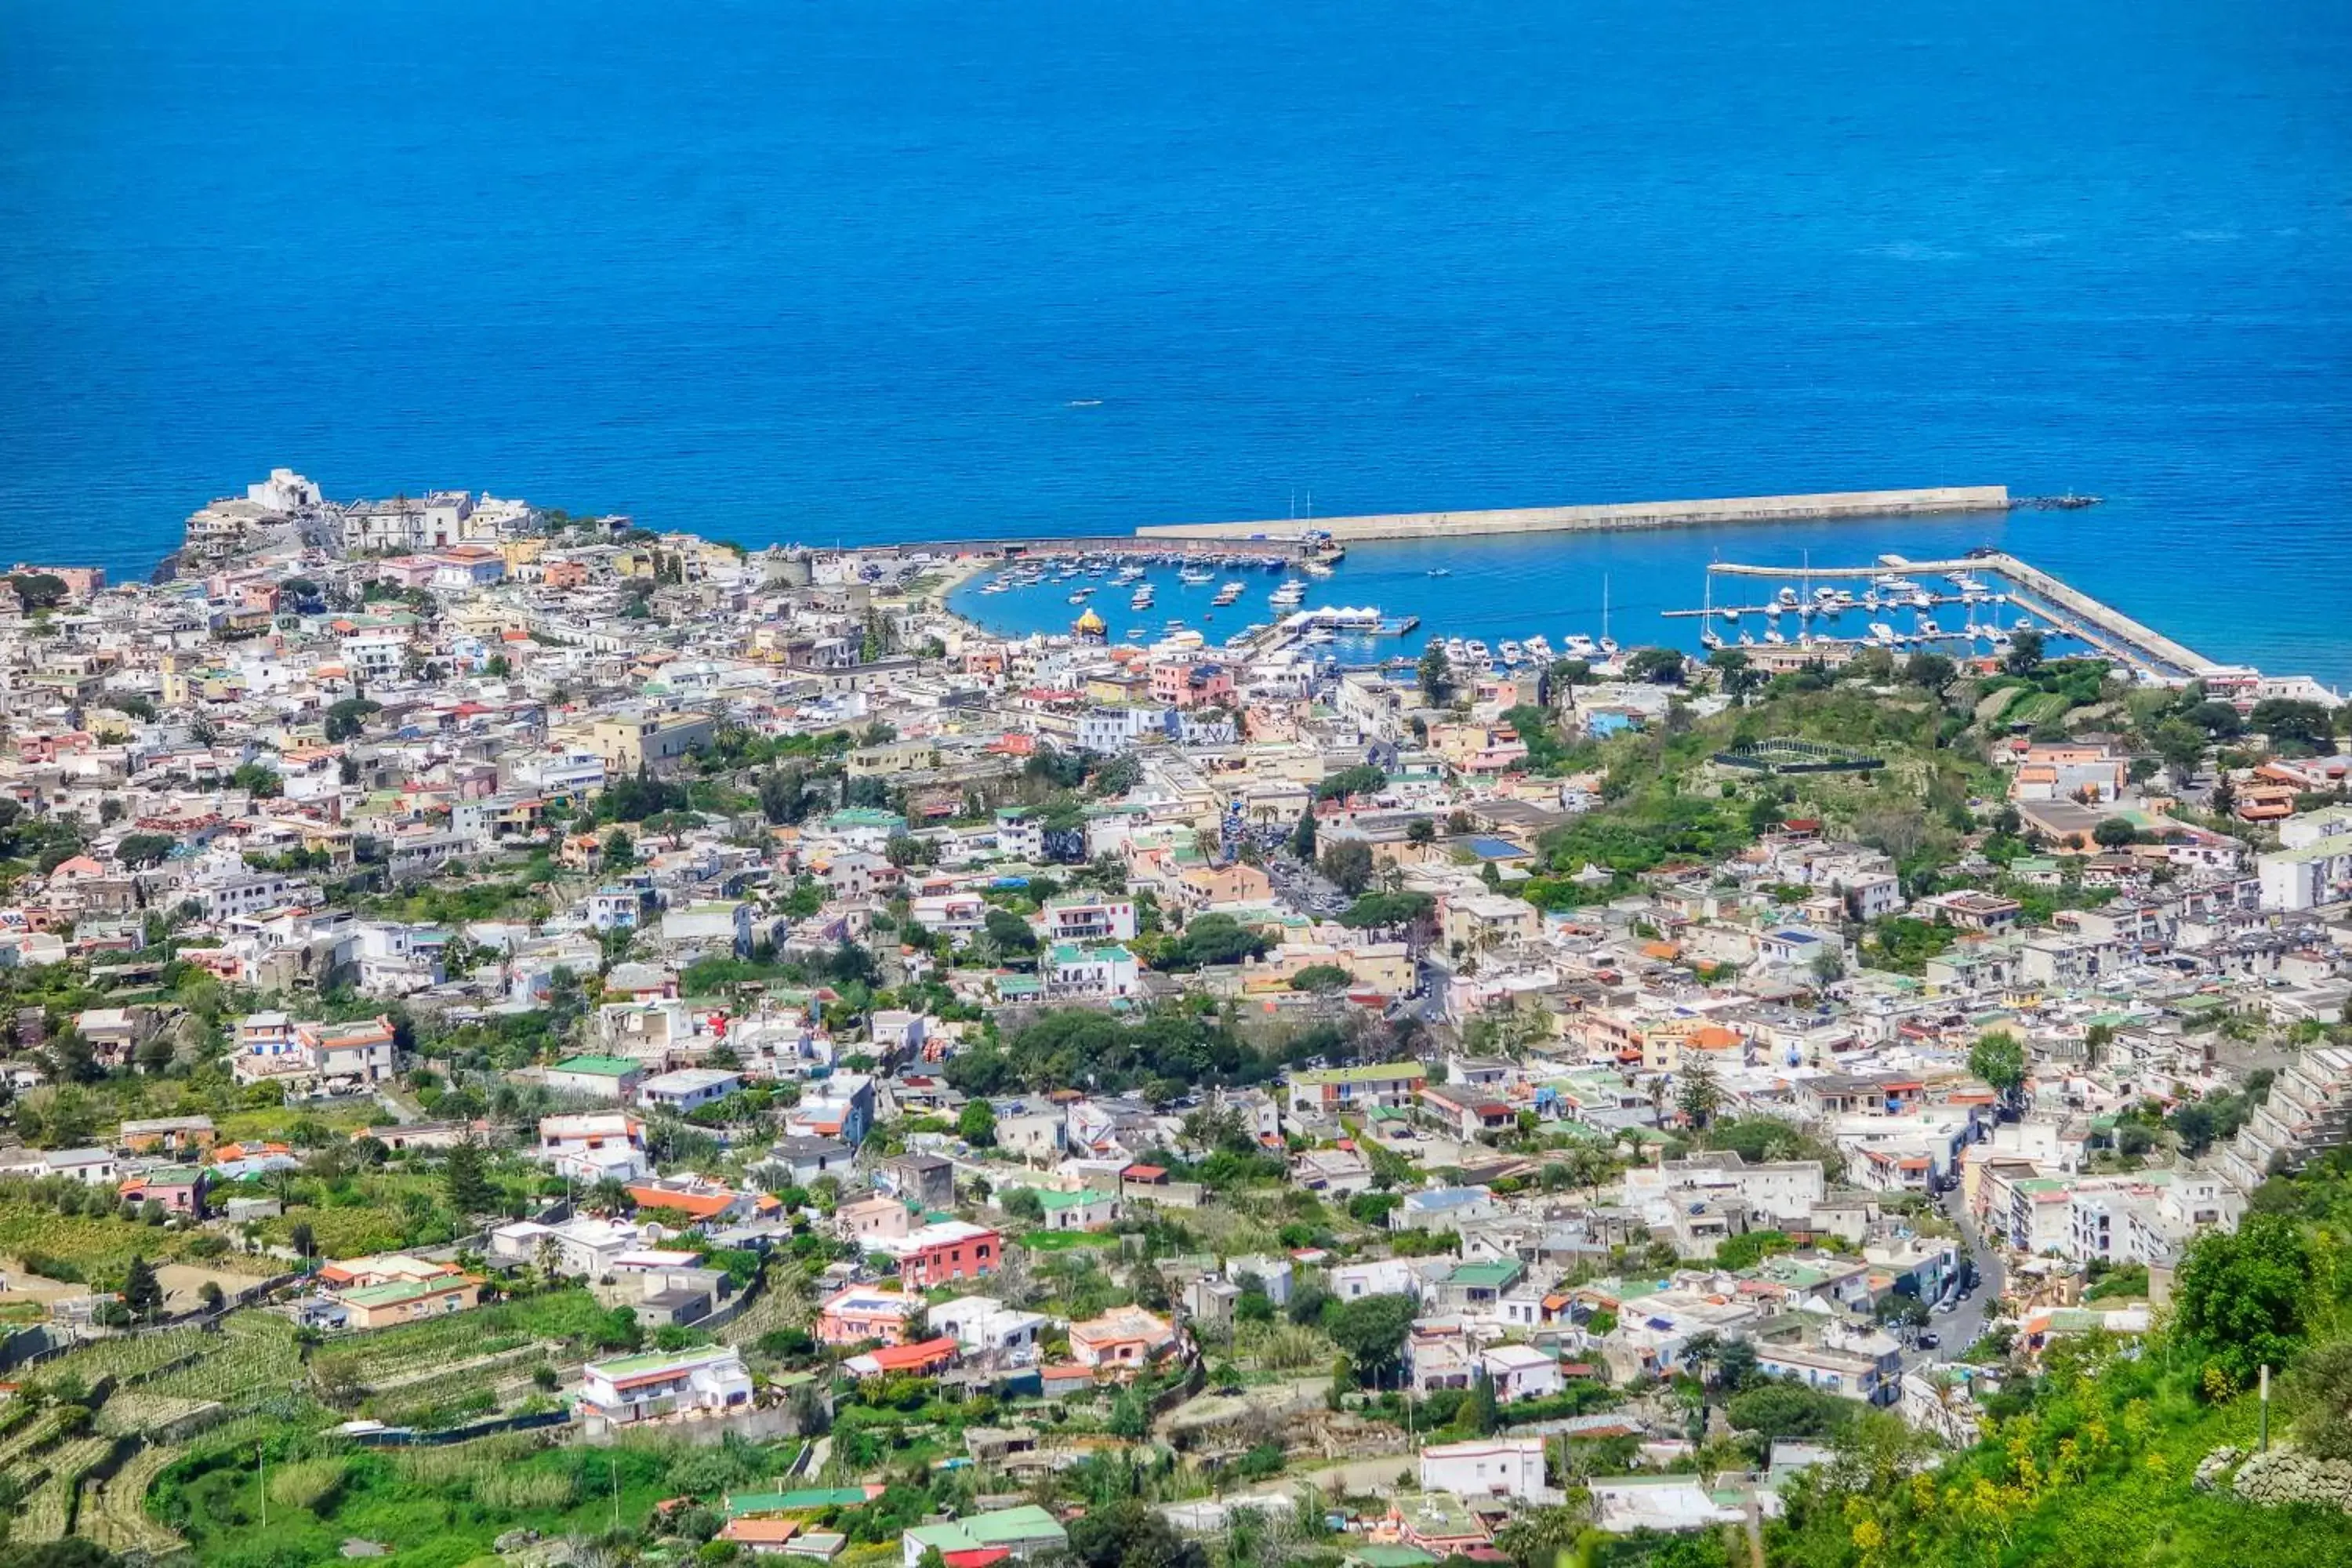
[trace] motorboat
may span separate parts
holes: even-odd
[[[1784,646],[1788,639],[1777,629],[1766,631],[1764,641],[1769,645],[1777,646]]]
[[[1492,661],[1490,652],[1486,645],[1482,640],[1471,639],[1465,645],[1468,658],[1472,663],[1482,666],[1490,665]]]
[[[1179,573],[1179,582],[1188,586],[1206,584],[1214,579],[1214,572],[1205,567],[1187,567]]]
[[[1498,654],[1505,666],[1516,666],[1523,661],[1524,652],[1522,645],[1515,639],[1505,639],[1499,646]]]
[[[1620,650],[1618,643],[1612,638],[1604,635],[1597,643],[1598,651],[1605,658],[1614,658]]]

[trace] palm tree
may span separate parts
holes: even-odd
[[[627,1186],[617,1178],[608,1176],[598,1179],[587,1195],[587,1206],[599,1213],[609,1216],[620,1213],[630,1203]]]

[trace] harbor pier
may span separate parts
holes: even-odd
[[[1867,579],[1888,574],[1907,578],[1924,574],[1981,572],[2000,577],[2010,585],[2009,601],[2038,614],[2050,627],[2163,679],[2204,678],[2223,667],[2042,570],[2004,552],[1988,552],[1957,559],[1918,562],[1890,554],[1863,567],[1771,566],[1716,562],[1707,571],[1723,575],[1808,580]]]
[[[1797,521],[1878,518],[2009,510],[2013,503],[2006,486],[1994,485],[1489,510],[1147,526],[1136,529],[1138,538],[1173,541],[1265,542],[1318,535],[1339,543],[1381,540],[1443,539],[1568,531],[1601,531]]]

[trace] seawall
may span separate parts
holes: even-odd
[[[1297,538],[1310,530],[1327,533],[1339,542],[1506,535],[1554,531],[1591,531],[1816,519],[1861,518],[2006,510],[2011,502],[2006,486],[1975,486],[1460,511],[1146,526],[1136,529],[1138,537],[1177,540]]]

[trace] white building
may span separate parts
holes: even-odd
[[[1017,1359],[1034,1351],[1039,1335],[1052,1321],[1041,1314],[1007,1308],[999,1300],[982,1296],[959,1297],[929,1309],[928,1322],[930,1332],[953,1337],[966,1352],[1001,1352]]]
[[[568,1179],[590,1184],[604,1179],[628,1181],[650,1175],[655,1168],[646,1148],[643,1121],[625,1111],[543,1117],[539,1125],[538,1157]]]
[[[2282,848],[2261,855],[2258,863],[2261,907],[2267,911],[2295,912],[2352,898],[2352,806],[2339,806],[2290,817],[2280,825]]]
[[[1048,996],[1105,999],[1127,997],[1135,994],[1139,984],[1139,967],[1133,953],[1118,944],[1091,946],[1076,943],[1058,943],[1047,950],[1041,970]]]
[[[636,1101],[640,1105],[667,1109],[682,1115],[726,1098],[742,1087],[740,1073],[714,1068],[686,1068],[660,1074],[645,1079],[637,1088]]]
[[[1420,1455],[1420,1484],[1423,1491],[1443,1491],[1465,1498],[1505,1497],[1525,1500],[1535,1500],[1547,1494],[1543,1440],[1538,1437],[1496,1437],[1425,1447]]]
[[[1554,1357],[1528,1344],[1506,1343],[1493,1346],[1481,1352],[1480,1363],[1493,1385],[1497,1403],[1506,1404],[1547,1397],[1565,1391],[1565,1380],[1559,1363]]]
[[[614,1424],[625,1424],[688,1411],[720,1411],[749,1406],[752,1399],[752,1381],[737,1351],[729,1346],[712,1346],[677,1352],[656,1352],[585,1364],[579,1403],[583,1415]]]

